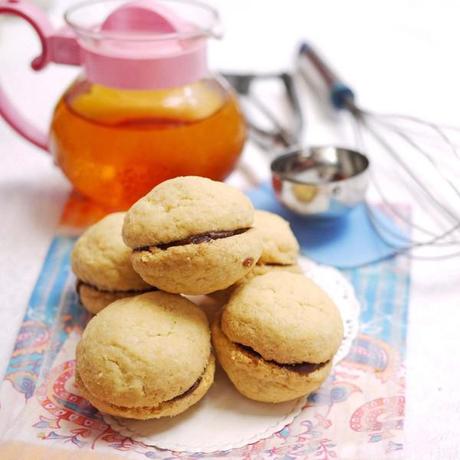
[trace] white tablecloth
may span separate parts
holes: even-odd
[[[379,110],[406,112],[459,125],[460,75],[458,56],[460,4],[454,1],[432,1],[389,0],[384,2],[327,0],[320,2],[300,0],[233,0],[214,2],[221,10],[227,32],[224,41],[212,44],[211,57],[213,68],[238,70],[278,70],[290,67],[297,42],[304,37],[315,41],[358,92],[363,105]],[[460,459],[460,397],[457,380],[460,376],[460,263],[456,260],[413,263],[407,356],[406,459]],[[0,216],[0,376],[4,372],[19,325],[69,189],[69,184],[47,156],[22,140],[0,120]],[[53,103],[75,73],[75,69],[51,67],[37,76],[26,70],[31,57],[38,51],[38,46],[30,29],[22,23],[0,19],[0,65],[2,81],[34,121],[45,127],[49,119]],[[309,122],[306,138],[311,143],[350,142],[348,129],[326,110],[318,110],[317,103],[305,96]],[[248,147],[243,160],[252,165],[260,163],[261,175],[267,174],[260,155]],[[54,8],[54,15],[71,1],[61,1]]]

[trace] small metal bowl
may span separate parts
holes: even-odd
[[[365,155],[350,149],[331,146],[316,146],[307,148],[292,150],[276,158],[271,165],[273,187],[279,201],[285,206],[295,213],[306,216],[325,218],[335,218],[343,216],[359,203],[363,202],[369,181],[369,160]]]

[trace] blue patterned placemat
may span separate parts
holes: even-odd
[[[364,268],[349,269],[342,271],[352,283],[362,304],[361,331],[348,357],[336,367],[328,381],[315,393],[310,396],[308,404],[292,424],[270,438],[237,450],[215,454],[197,454],[192,457],[270,458],[283,459],[305,458],[323,459],[342,458],[399,458],[403,447],[404,389],[404,363],[410,278],[408,261],[404,259],[392,259]],[[51,448],[62,446],[75,449],[93,449],[103,452],[127,452],[139,458],[193,458],[189,455],[159,450],[114,433],[104,422],[98,412],[79,396],[68,389],[68,383],[73,379],[74,361],[56,362],[56,358],[71,333],[80,334],[89,316],[79,305],[74,288],[74,278],[70,271],[70,253],[75,240],[66,236],[56,236],[52,242],[29,304],[2,387],[0,420],[17,412],[18,400],[24,405],[19,423],[15,425],[14,437],[32,442],[41,441]],[[15,400],[15,411],[10,405],[12,392],[20,398]]]

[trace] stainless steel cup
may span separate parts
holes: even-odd
[[[271,163],[272,179],[275,194],[282,204],[297,214],[313,217],[328,218],[334,218],[343,216],[359,203],[363,202],[369,181],[369,161],[366,156],[354,150],[332,146],[314,146],[306,148],[296,148],[278,157]]]

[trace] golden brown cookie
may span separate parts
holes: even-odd
[[[271,272],[264,275],[255,277],[235,290],[229,302],[224,308],[221,316],[213,325],[212,334],[214,347],[219,361],[229,377],[239,391],[251,399],[268,402],[280,402],[296,398],[309,393],[318,387],[329,374],[333,357],[341,343],[343,336],[343,326],[340,314],[332,301],[317,285],[303,275],[286,272]]]
[[[131,249],[124,244],[121,234],[125,213],[114,213],[107,216],[86,230],[75,244],[72,254],[72,269],[78,279],[77,289],[81,302],[86,309],[95,314],[112,302],[121,298],[138,294],[155,289],[146,283],[134,270],[131,263]]]
[[[268,265],[283,266],[296,264],[299,252],[299,245],[296,238],[291,229],[289,222],[278,215],[267,211],[260,210],[256,210],[254,217],[254,226],[259,232],[262,242],[263,250],[260,258],[258,262],[259,265]]]
[[[211,352],[209,327],[205,314],[190,301],[180,296],[158,291],[116,301],[103,310],[88,323],[77,349],[76,358],[76,379],[81,393],[98,409],[113,415],[130,418],[145,419],[176,415],[184,411],[203,397],[213,382],[214,370],[214,359]]]
[[[162,183],[131,207],[126,216],[123,231],[124,241],[133,249],[132,260],[133,266],[146,282],[168,292],[194,295],[205,294],[228,287],[246,275],[259,259],[262,249],[258,233],[252,228],[254,211],[250,202],[240,191],[223,183],[200,177],[179,177]]]

